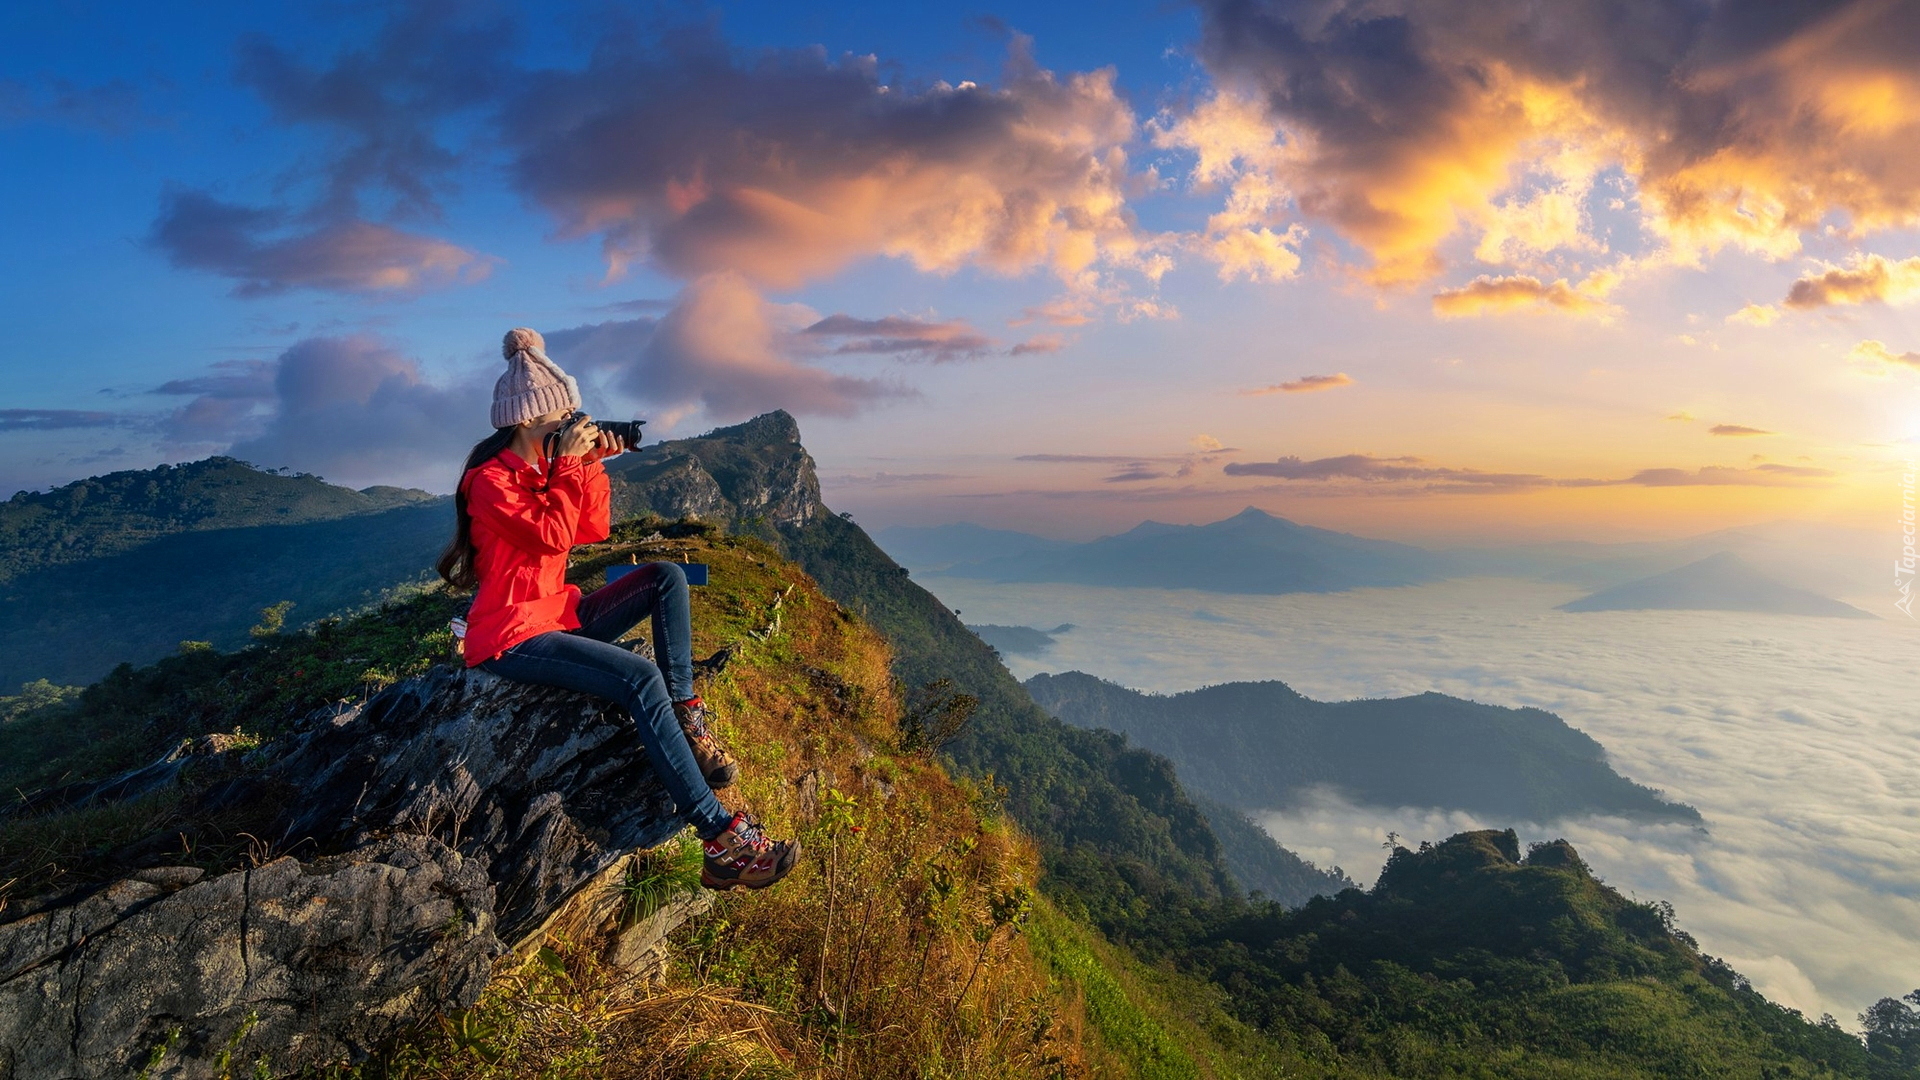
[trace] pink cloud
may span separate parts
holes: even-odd
[[[1334,374],[1306,375],[1299,379],[1254,389],[1240,391],[1240,396],[1262,396],[1277,393],[1296,393],[1322,391],[1353,384],[1354,380],[1343,372]]]
[[[912,391],[889,381],[840,375],[810,363],[820,355],[819,337],[808,330],[821,322],[803,308],[771,304],[740,275],[722,272],[691,281],[663,317],[611,322],[548,333],[549,354],[565,367],[604,374],[623,392],[654,407],[672,410],[701,408],[719,422],[742,418],[777,408],[800,414],[850,416],[869,406],[912,395]],[[884,322],[840,316],[842,328]]]

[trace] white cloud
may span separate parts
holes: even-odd
[[[414,485],[437,491],[451,491],[467,448],[490,431],[486,411],[495,370],[477,368],[456,379],[440,383],[426,377],[415,360],[377,337],[309,337],[270,360],[216,362],[202,375],[168,381],[152,393],[189,400],[157,419],[161,452],[174,459],[222,451],[265,468],[286,466],[316,473],[350,486],[377,484]]]
[[[725,422],[780,408],[800,414],[848,416],[876,403],[912,395],[912,391],[890,381],[842,375],[806,362],[825,350],[821,336],[808,330],[840,322],[840,328],[885,325],[891,320],[862,320],[840,315],[824,321],[808,307],[770,303],[739,274],[717,272],[690,282],[664,316],[575,327],[549,334],[550,355],[563,366],[601,375],[622,392],[654,408],[685,411],[701,408],[710,419]],[[928,324],[913,323],[919,335],[915,348],[936,350],[961,336],[957,329],[944,342],[927,340]],[[939,324],[947,331],[960,324]]]
[[[1183,116],[1162,115],[1150,127],[1155,147],[1189,150],[1196,157],[1189,179],[1197,189],[1228,185],[1224,209],[1210,216],[1203,231],[1183,237],[1185,243],[1216,263],[1219,280],[1282,281],[1296,276],[1303,265],[1298,250],[1307,236],[1303,225],[1284,223],[1284,212],[1291,197],[1279,177],[1285,153],[1258,100],[1232,94],[1217,94]],[[1277,234],[1270,226],[1283,226]]]
[[[487,413],[494,370],[442,385],[425,378],[414,360],[375,338],[310,338],[286,350],[275,362],[270,415],[258,435],[236,442],[229,452],[263,467],[286,466],[319,473],[334,482],[357,486],[372,484],[409,484],[444,491],[454,487],[466,449],[490,431]]]

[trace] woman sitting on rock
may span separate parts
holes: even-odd
[[[457,533],[437,565],[442,578],[456,588],[478,590],[467,619],[466,663],[513,680],[564,688],[616,701],[630,712],[655,773],[704,842],[703,885],[716,889],[768,887],[788,873],[800,855],[797,842],[769,840],[749,814],[728,812],[712,792],[733,782],[737,766],[709,729],[709,714],[693,687],[688,589],[683,571],[673,562],[649,563],[585,597],[564,579],[571,546],[605,540],[610,533],[610,486],[601,460],[626,450],[618,436],[598,429],[587,416],[568,426],[581,406],[577,383],[546,356],[540,334],[520,327],[505,335],[507,370],[496,383],[491,411],[495,432],[473,448],[456,493]],[[614,641],[649,616],[658,666]],[[551,458],[545,449],[548,436],[558,432]]]

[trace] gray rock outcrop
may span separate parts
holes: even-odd
[[[253,824],[255,865],[209,875],[194,867],[169,865],[164,844],[116,853],[136,869],[107,884],[19,902],[0,915],[0,1080],[129,1075],[145,1067],[156,1047],[167,1047],[154,1077],[214,1076],[218,1056],[245,1063],[265,1053],[275,1071],[357,1059],[401,1027],[476,1001],[495,958],[557,922],[616,930],[621,859],[671,838],[684,824],[648,765],[630,718],[595,698],[503,681],[481,672],[440,667],[337,714],[316,714],[281,745],[253,751],[250,767],[188,799],[190,812]],[[646,952],[664,931],[657,917],[639,940],[613,941],[615,959]]]
[[[353,1059],[366,1053],[400,1021],[475,1001],[501,948],[491,916],[492,887],[480,861],[467,859],[433,838],[411,835],[378,841],[345,855],[304,862],[291,857],[204,879],[195,868],[159,867],[113,883],[72,905],[51,907],[0,928],[0,1042],[10,1059],[4,1072],[18,1078],[127,1075],[147,1063],[155,1048],[166,1047],[156,1075],[193,1075],[225,1049],[243,1061],[264,1051],[272,1066]]]
[[[345,850],[390,831],[435,836],[470,858],[484,860],[497,892],[494,908],[502,936],[511,939],[535,923],[576,887],[630,850],[655,846],[679,832],[684,823],[653,773],[629,716],[599,698],[505,681],[483,672],[444,667],[390,688],[338,717],[319,718],[286,756],[251,780],[219,793],[222,805],[274,798],[279,790],[299,791],[299,799],[277,817],[271,843],[290,853]]]
[[[691,516],[720,524],[734,531],[761,532],[776,528],[800,528],[824,512],[814,461],[801,445],[798,425],[790,414],[779,409],[731,427],[720,428],[699,437],[658,443],[608,462],[616,519],[647,512],[669,519]]]

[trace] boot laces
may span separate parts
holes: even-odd
[[[736,842],[741,846],[756,852],[762,851],[770,846],[759,823],[751,817],[743,813],[739,818],[734,828]]]
[[[711,734],[707,725],[707,714],[704,706],[697,705],[686,708],[682,718],[682,725],[689,735],[698,739],[710,738]]]

